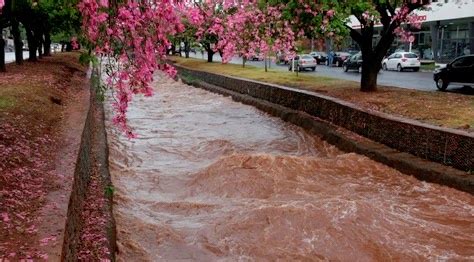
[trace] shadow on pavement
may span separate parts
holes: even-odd
[[[448,92],[461,94],[468,95],[474,95],[474,88],[472,87],[466,86],[460,87],[462,86],[457,86],[455,87],[449,88],[445,91]]]

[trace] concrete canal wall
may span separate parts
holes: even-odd
[[[79,253],[84,245],[81,235],[92,222],[85,220],[91,216],[100,216],[99,220],[102,224],[105,219],[105,226],[100,226],[102,229],[98,231],[94,229],[94,238],[106,239],[106,247],[110,253],[108,258],[112,261],[115,261],[116,240],[115,223],[112,213],[112,203],[113,191],[108,193],[107,189],[113,188],[111,182],[108,167],[108,151],[106,134],[104,122],[104,115],[103,104],[98,100],[95,87],[92,80],[91,85],[90,107],[88,113],[82,136],[81,144],[76,166],[72,191],[69,202],[66,226],[62,254],[62,261],[78,261]],[[87,205],[96,201],[100,204],[91,204],[94,208],[99,207],[100,210],[96,210],[90,211],[85,209],[92,209]],[[98,185],[98,189],[91,188],[91,184]],[[93,179],[95,183],[90,183]]]
[[[369,112],[350,103],[334,98],[306,91],[244,79],[220,75],[177,66],[180,75],[184,81],[208,90],[231,96],[236,100],[256,106],[262,110],[305,128],[318,134],[331,143],[346,151],[359,153],[423,180],[434,182],[454,187],[474,194],[474,175],[469,175],[474,169],[474,134],[458,130],[443,128],[378,112]]]

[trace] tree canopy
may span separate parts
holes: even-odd
[[[117,112],[115,121],[127,135],[134,136],[126,121],[127,106],[134,94],[141,93],[151,96],[152,90],[149,85],[153,79],[154,70],[162,70],[173,76],[176,72],[173,67],[167,64],[166,56],[174,41],[184,42],[187,54],[193,42],[200,43],[208,54],[208,61],[212,61],[213,54],[219,52],[225,62],[237,54],[245,59],[256,56],[266,57],[272,52],[286,55],[290,57],[295,55],[296,41],[303,38],[332,39],[338,42],[349,36],[359,45],[363,59],[361,86],[361,91],[375,91],[377,84],[377,73],[381,67],[381,61],[397,35],[406,41],[410,39],[410,32],[404,28],[420,26],[412,12],[429,4],[429,0],[346,0],[342,1],[330,0],[313,1],[309,0],[189,0],[180,1],[166,0],[139,1],[75,0],[0,0],[1,13],[0,18],[0,28],[12,25],[12,32],[17,32],[18,23],[23,25],[27,36],[31,60],[36,59],[36,53],[48,55],[52,38],[56,41],[67,41],[78,33],[80,24],[82,28],[83,43],[94,53],[120,63],[108,63],[106,85],[117,90],[115,107]],[[374,28],[380,24],[382,28],[378,41],[373,42]],[[351,17],[359,22],[359,27],[350,24]]]

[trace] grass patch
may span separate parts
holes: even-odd
[[[431,63],[427,64],[421,64],[420,67],[421,70],[433,71],[438,67],[434,64],[436,63]]]
[[[265,73],[263,68],[248,66],[244,68],[240,65],[232,64],[210,63],[197,59],[173,57],[175,64],[198,70],[249,79],[308,90],[334,97],[350,102],[368,110],[373,110],[417,120],[423,122],[446,127],[462,129],[474,133],[474,96],[444,92],[430,92],[383,86],[379,86],[379,90],[374,93],[364,93],[359,91],[359,83],[355,82],[300,73],[297,77],[296,73],[273,69]]]
[[[15,101],[12,97],[6,96],[0,96],[0,110],[4,110],[13,107],[15,105]]]
[[[208,63],[199,59],[188,58],[188,59],[176,57],[175,59],[176,64],[209,72],[250,79],[271,83],[294,87],[305,87],[313,89],[319,87],[335,86],[335,88],[343,84],[345,87],[350,86],[355,88],[359,85],[356,83],[351,81],[347,81],[326,77],[316,77],[312,75],[308,75],[303,73],[296,74],[295,72],[286,72],[270,68],[266,73],[263,68],[246,65],[244,69],[242,65],[214,63]]]
[[[81,66],[78,60],[79,54],[76,52],[69,53],[59,54],[52,57],[46,57],[39,61],[32,63],[27,61],[21,66],[14,64],[7,64],[7,73],[0,73],[0,119],[11,120],[14,116],[18,116],[23,119],[27,119],[33,130],[40,130],[39,126],[46,126],[48,130],[61,121],[62,117],[63,106],[54,102],[55,100],[66,101],[69,97],[76,89],[82,87],[71,86],[71,80],[85,76],[85,67]]]

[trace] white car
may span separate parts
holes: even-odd
[[[292,72],[292,68],[293,62],[295,65],[295,69],[299,71],[310,69],[315,72],[317,65],[317,60],[313,58],[314,57],[308,54],[303,54],[305,55],[299,55],[295,57],[291,60],[289,62],[289,66],[288,70]]]
[[[383,70],[396,70],[400,72],[401,72],[406,69],[411,69],[416,72],[419,71],[420,67],[420,62],[419,58],[415,53],[407,52],[396,52],[383,60],[382,62],[382,66]]]

